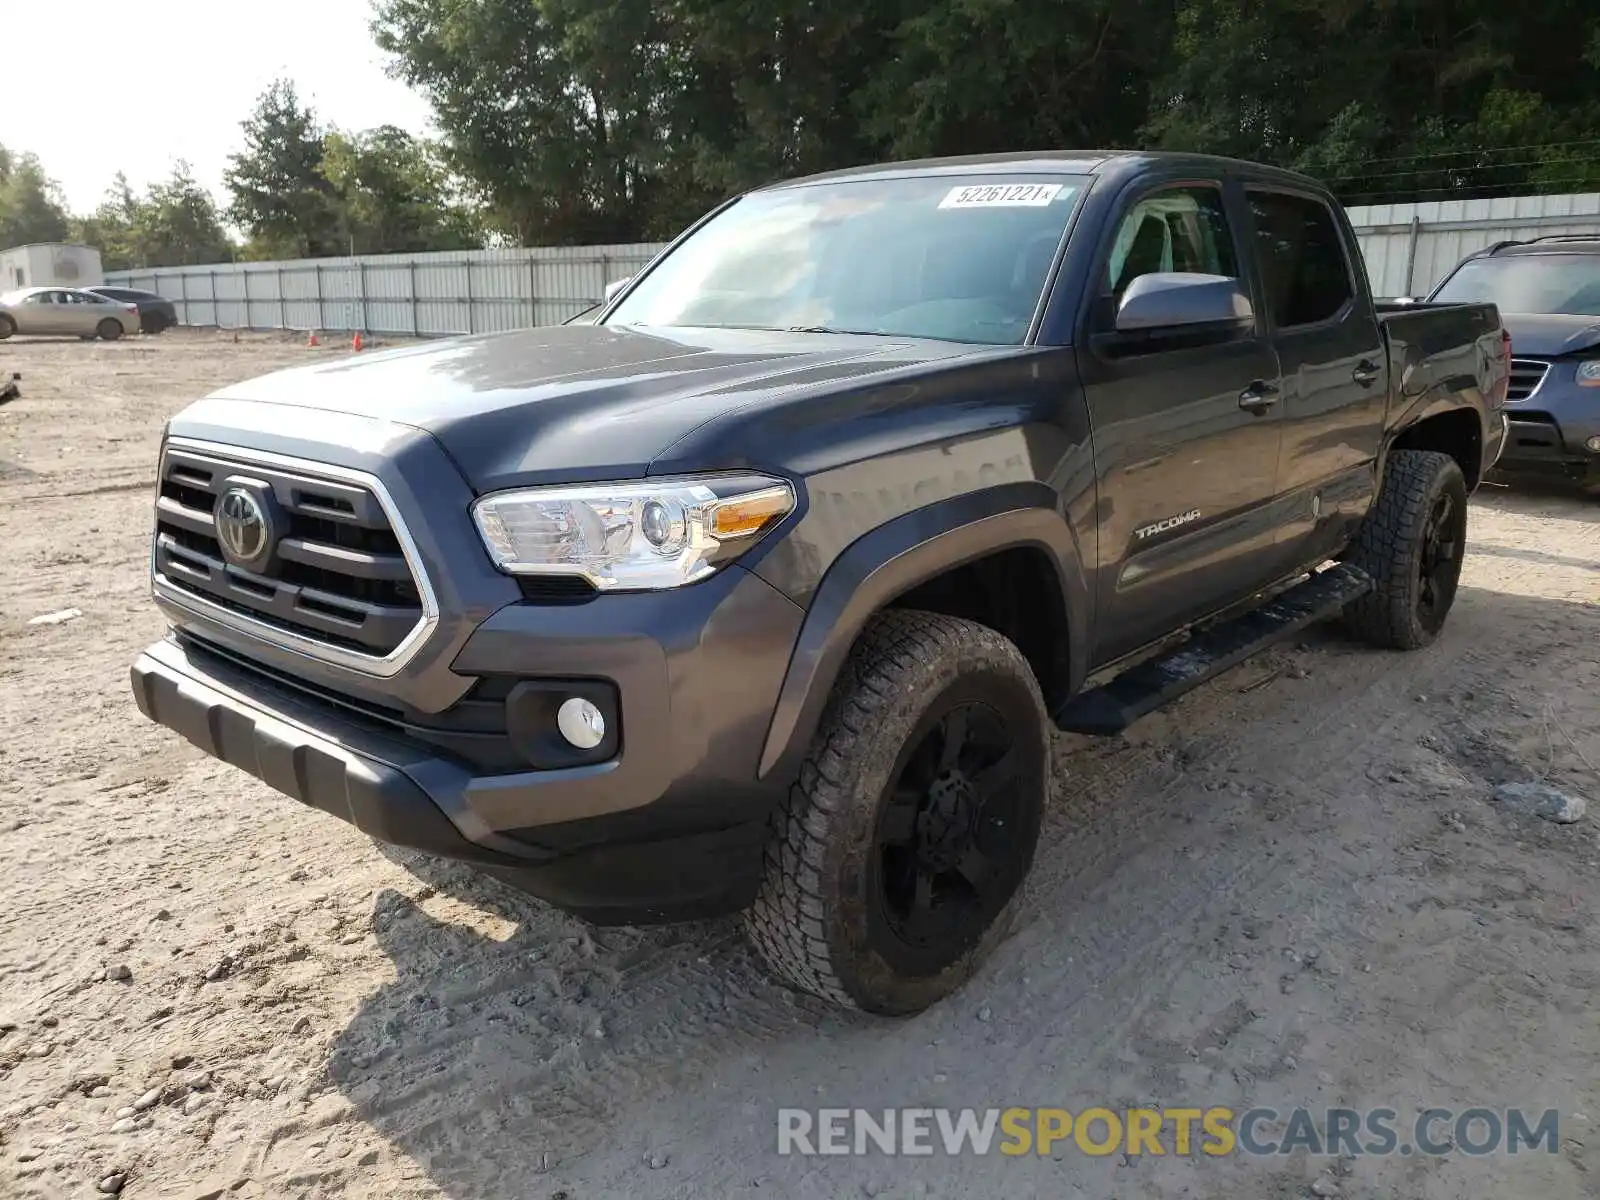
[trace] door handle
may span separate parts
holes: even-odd
[[[1278,385],[1262,380],[1256,380],[1240,393],[1238,401],[1240,409],[1258,414],[1262,413],[1276,404],[1279,393]]]
[[[1371,386],[1379,377],[1381,368],[1370,360],[1362,359],[1355,367],[1352,372],[1352,380],[1357,384],[1364,387]]]

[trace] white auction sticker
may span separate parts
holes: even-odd
[[[998,185],[966,185],[952,188],[940,202],[939,208],[998,207],[1047,207],[1062,189],[1061,184],[1002,184]]]

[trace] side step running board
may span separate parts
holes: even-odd
[[[1347,604],[1372,590],[1373,582],[1363,570],[1347,564],[1337,564],[1284,591],[1261,606],[1235,618],[1204,629],[1170,651],[1128,669],[1101,686],[1078,694],[1056,712],[1055,721],[1064,731],[1112,737],[1128,728],[1133,722],[1281,640],[1322,619],[1335,615]]]

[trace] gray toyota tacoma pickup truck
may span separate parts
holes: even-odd
[[[1050,153],[899,163],[791,181],[736,197],[695,224],[583,324],[440,341],[282,372],[225,388],[176,415],[162,438],[151,564],[154,596],[171,627],[131,668],[141,711],[282,792],[390,843],[468,861],[593,921],[641,922],[739,912],[764,959],[793,986],[877,1013],[916,1012],[960,986],[1003,934],[1036,851],[1056,727],[1104,736],[1308,622],[1339,614],[1361,640],[1401,650],[1429,644],[1450,612],[1464,553],[1468,496],[1502,447],[1510,346],[1491,303],[1377,311],[1344,214],[1313,181],[1269,168],[1193,155]]]

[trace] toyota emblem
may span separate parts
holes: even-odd
[[[256,496],[246,489],[235,487],[225,492],[218,507],[215,525],[217,538],[226,557],[233,562],[244,566],[264,558],[271,545],[271,532],[266,511]]]

